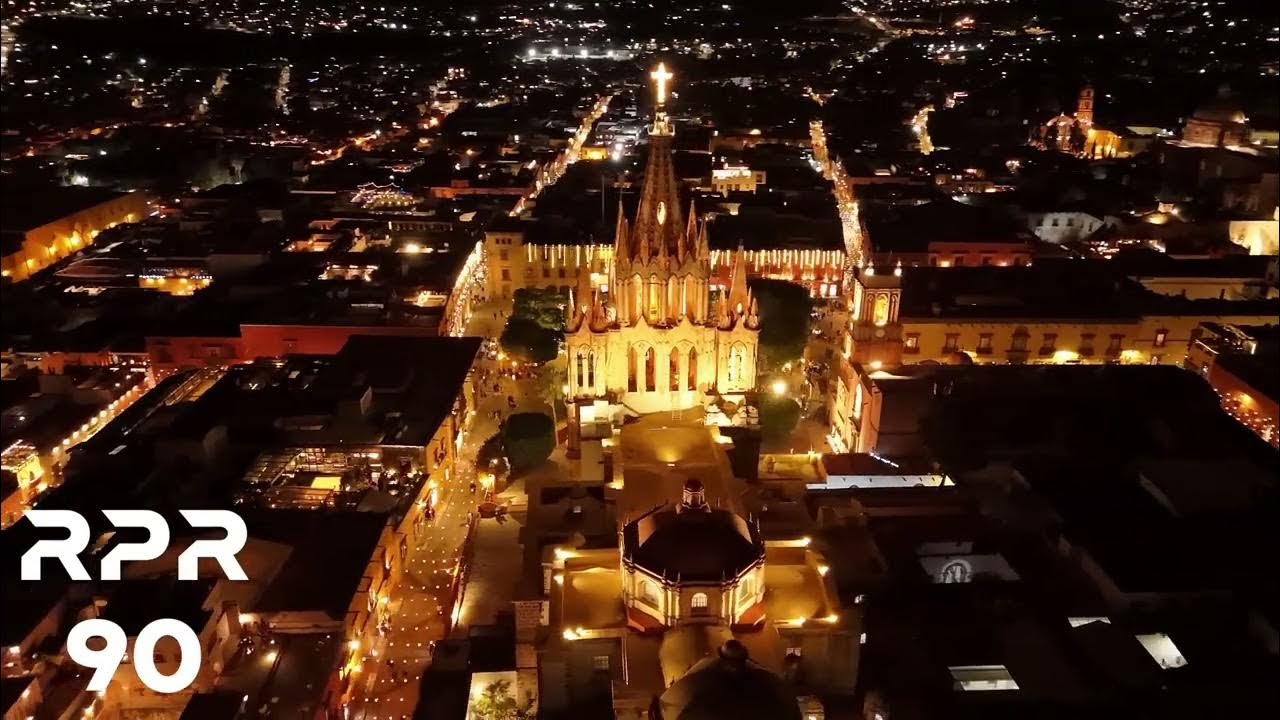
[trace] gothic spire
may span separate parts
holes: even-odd
[[[619,260],[629,258],[628,227],[623,205],[621,194],[619,194],[617,206],[617,215],[615,227],[615,235],[614,244],[615,258]]]
[[[592,293],[593,289],[590,274],[590,266],[581,268],[579,272],[577,286],[574,292],[575,300],[579,314],[586,314],[591,310]]]
[[[750,301],[748,293],[746,278],[746,257],[744,248],[741,242],[734,254],[731,269],[731,278],[728,304],[730,312],[741,313],[745,312]]]
[[[678,238],[678,251],[677,260],[682,263],[686,255],[696,246],[698,228],[695,203],[695,199],[691,198],[687,219],[686,229],[683,235]]]
[[[632,228],[631,238],[634,244],[638,242],[641,249],[647,248],[647,252],[657,254],[661,245],[666,245],[668,254],[675,252],[679,235],[683,230],[677,181],[672,160],[672,148],[673,136],[665,124],[661,129],[656,126],[649,136],[649,146],[644,181],[640,195],[640,202]]]
[[[727,309],[727,304],[725,296],[722,292],[717,297],[714,316],[716,325],[722,329],[727,329],[731,326],[730,315]]]
[[[566,332],[574,332],[578,327],[579,313],[577,312],[575,299],[576,291],[571,288],[568,292],[568,299],[565,316],[565,326]]]

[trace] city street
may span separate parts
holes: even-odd
[[[471,487],[477,476],[474,461],[483,442],[497,432],[500,422],[513,412],[550,412],[550,408],[536,394],[535,379],[510,379],[510,363],[482,356],[476,363],[477,408],[466,429],[455,472],[439,486],[435,519],[427,523],[409,550],[401,583],[389,594],[390,626],[375,648],[367,650],[358,681],[362,689],[352,704],[350,716],[362,720],[393,720],[410,717],[418,701],[419,678],[429,662],[431,643],[445,637],[452,609],[452,580],[470,527],[469,517],[481,499],[479,487],[473,496]],[[486,576],[473,586],[457,620],[461,626],[489,621],[496,610],[488,587],[495,576],[508,576],[513,585],[517,577],[508,569],[496,574],[482,562],[473,570]],[[505,321],[498,308],[486,304],[476,305],[466,335],[489,338],[498,338]],[[516,523],[509,519],[500,528],[494,519],[483,520],[498,539],[514,542]],[[520,484],[497,499],[501,502],[522,494]],[[476,598],[485,596],[484,611],[475,612]],[[509,407],[508,396],[516,401],[515,411]],[[519,553],[509,552],[510,557],[519,559]],[[498,374],[503,363],[507,374]]]

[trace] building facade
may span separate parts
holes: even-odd
[[[14,226],[3,228],[3,256],[0,260],[0,270],[5,281],[16,282],[24,280],[44,268],[92,244],[100,232],[120,224],[138,222],[151,211],[152,198],[143,192],[87,194],[83,198],[74,195],[59,205],[51,205],[46,213],[31,211],[30,217],[17,219]]]
[[[727,292],[714,293],[706,223],[699,221],[691,206],[687,220],[681,217],[678,186],[671,159],[673,133],[660,104],[650,135],[649,156],[638,211],[631,224],[619,208],[613,248],[597,271],[575,252],[576,288],[570,293],[565,333],[569,395],[576,407],[569,412],[574,421],[586,410],[594,414],[596,401],[603,400],[639,414],[696,407],[707,393],[738,394],[754,389],[759,325],[756,304],[747,288],[745,252],[738,250]]]
[[[828,441],[839,451],[868,452],[875,450],[879,401],[873,376],[909,364],[1150,364],[1183,365],[1191,345],[1202,335],[1201,323],[1212,322],[1240,325],[1264,325],[1274,321],[1274,305],[1266,301],[1191,300],[1180,306],[1118,309],[1107,315],[1073,312],[1067,307],[1061,314],[1038,311],[1020,316],[1003,313],[997,305],[988,313],[954,315],[936,304],[925,312],[902,309],[903,284],[914,278],[902,278],[900,267],[888,273],[869,266],[857,273],[852,282],[850,314],[830,391],[829,420],[833,429]]]

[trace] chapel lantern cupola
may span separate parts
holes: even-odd
[[[701,481],[694,479],[687,479],[683,485],[681,511],[703,511],[708,509],[704,487]]]

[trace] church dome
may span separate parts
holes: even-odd
[[[1224,85],[1219,87],[1216,96],[1200,105],[1192,115],[1191,120],[1206,123],[1227,125],[1228,124],[1242,124],[1247,122],[1247,117],[1228,86]]]
[[[1238,104],[1226,98],[1219,98],[1200,106],[1193,114],[1192,119],[1207,123],[1230,124],[1241,124],[1247,122],[1247,117]]]
[[[731,638],[719,649],[717,656],[700,661],[656,699],[653,716],[661,720],[722,720],[727,717],[736,720],[799,720],[801,716],[796,697],[781,678],[751,660],[744,645]]]
[[[623,529],[623,558],[656,576],[686,582],[718,582],[727,578],[734,578],[764,557],[763,543],[743,519],[726,510],[711,509],[706,503],[702,484],[692,478],[685,483],[684,498],[679,507],[662,506],[626,524]]]

